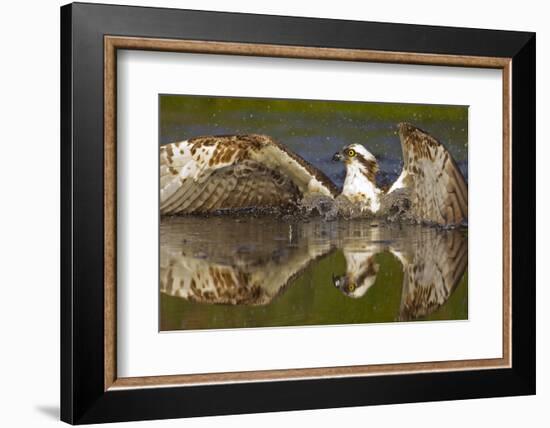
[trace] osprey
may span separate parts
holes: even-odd
[[[308,199],[319,197],[331,199],[343,198],[355,205],[365,214],[386,215],[404,200],[407,213],[414,220],[441,225],[458,225],[467,219],[467,186],[459,169],[447,149],[433,137],[412,125],[404,123],[398,126],[403,155],[403,169],[399,177],[387,191],[377,186],[378,161],[362,144],[350,144],[332,158],[346,164],[346,176],[341,193],[325,174],[267,135],[243,135],[200,137],[160,147],[160,209],[162,215],[183,214],[197,214],[246,209],[291,208]]]

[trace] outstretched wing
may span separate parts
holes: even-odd
[[[468,191],[466,182],[454,160],[446,148],[432,136],[410,124],[402,123],[399,127],[399,133],[402,147],[404,163],[403,170],[400,176],[390,189],[389,193],[402,188],[406,188],[411,202],[411,214],[416,220],[443,225],[456,225],[467,219],[468,213]]]
[[[173,214],[208,213],[221,210],[282,207],[292,205],[306,196],[317,194],[334,198],[337,194],[337,188],[324,174],[268,136],[257,135],[223,136],[200,137],[177,143],[168,144],[160,148],[160,207],[162,215]]]

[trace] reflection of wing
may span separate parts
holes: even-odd
[[[256,218],[240,219],[222,216],[213,218],[191,217],[187,216],[164,220],[161,225],[160,281],[162,293],[204,303],[238,305],[259,305],[266,304],[282,293],[293,280],[311,266],[332,252],[332,246],[317,240],[315,231],[303,230],[292,225],[269,218]]]
[[[162,146],[160,150],[160,200],[161,214],[192,213],[204,213],[219,210],[278,207],[288,206],[309,195],[316,194],[335,197],[338,190],[325,175],[297,155],[288,151],[283,146],[267,136],[259,135],[241,135],[239,136],[223,136],[201,137]]]
[[[392,185],[391,192],[400,188],[408,188],[411,205],[411,212],[415,219],[441,225],[456,225],[467,219],[468,213],[468,192],[466,182],[451,155],[443,145],[427,133],[409,124],[400,124],[399,129],[404,161],[403,171],[397,181]]]
[[[429,238],[427,234],[421,235],[413,248],[402,251],[392,249],[392,253],[402,261],[404,274],[400,314],[400,320],[416,319],[430,314],[446,302],[461,280],[467,265],[467,238],[458,230],[451,231],[434,231]]]
[[[214,304],[245,305],[264,305],[269,303],[284,290],[289,283],[315,262],[326,256],[330,251],[316,255],[308,253],[307,248],[284,256],[277,260],[272,259],[253,261],[250,266],[236,264],[223,264],[208,260],[185,255],[180,252],[174,252],[170,254],[161,254],[161,260],[167,264],[161,264],[161,292],[170,295],[184,298],[191,301]]]

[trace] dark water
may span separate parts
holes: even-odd
[[[397,321],[467,319],[468,310],[467,265],[467,233],[460,230],[440,230],[420,226],[388,224],[366,219],[327,221],[317,217],[308,221],[288,221],[267,217],[213,217],[209,218],[179,217],[164,220],[161,225],[160,271],[161,305],[160,330],[201,329],[388,322]]]
[[[224,217],[198,218],[164,218],[161,223],[160,267],[160,330],[204,329],[387,322],[417,320],[449,320],[468,319],[467,231],[444,231],[419,226],[389,225],[365,219],[328,221],[318,218],[307,221],[284,221],[278,218]],[[401,147],[396,131],[398,122],[409,122],[429,132],[446,145],[467,179],[468,127],[468,108],[461,106],[399,104],[161,95],[159,99],[160,118],[159,141],[163,144],[206,135],[261,133],[273,137],[323,171],[339,187],[343,182],[345,173],[343,164],[331,162],[332,154],[350,143],[362,143],[378,158],[381,170],[377,179],[385,184],[393,181],[401,171]]]

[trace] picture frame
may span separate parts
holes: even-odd
[[[197,11],[74,3],[61,7],[61,420],[77,424],[398,403],[535,394],[535,33],[518,32]],[[117,118],[117,50],[133,50],[403,64],[435,65],[501,69],[503,78],[503,287],[502,358],[471,360],[277,370],[127,378],[118,378],[116,364],[117,340],[116,250],[117,189],[116,148]]]

